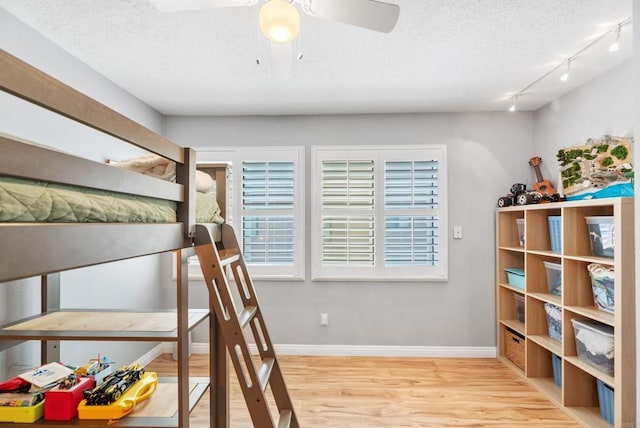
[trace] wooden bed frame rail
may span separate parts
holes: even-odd
[[[112,261],[190,247],[195,231],[195,153],[193,149],[181,147],[106,106],[48,75],[0,49],[0,89],[8,93],[111,136],[176,162],[176,184],[67,154],[7,136],[0,136],[0,175],[13,176],[171,200],[177,202],[177,224],[142,224],[114,223],[104,224],[0,223],[0,247],[4,255],[0,260],[0,282],[23,278]]]

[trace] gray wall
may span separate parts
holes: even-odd
[[[604,74],[587,84],[547,105],[536,113],[535,128],[535,149],[543,158],[554,159],[557,149],[582,142],[585,138],[598,137],[604,134],[632,134],[635,127],[636,143],[640,122],[640,60],[636,54],[633,59],[626,62],[608,73]],[[636,243],[640,241],[640,206],[636,197],[635,219]],[[640,349],[640,317],[636,315],[636,334],[637,349]],[[640,155],[636,144],[634,148],[634,163],[637,167],[640,163]],[[640,46],[640,36],[637,26],[634,26],[634,39],[636,46]],[[637,418],[640,425],[640,395],[637,395]],[[636,290],[640,280],[640,271],[636,260]],[[640,384],[640,359],[636,358],[637,364],[637,383]],[[636,314],[640,305],[640,293],[636,291]],[[638,260],[638,251],[635,258]],[[636,9],[635,16],[639,14]]]
[[[630,90],[634,80],[633,61],[629,60],[617,67],[538,110],[535,116],[535,152],[543,158],[543,176],[546,172],[551,180],[557,183],[557,164],[555,156],[559,149],[573,145],[585,143],[588,138],[600,137],[605,134],[614,135],[631,135],[634,127],[634,99]]]
[[[5,50],[118,111],[157,131],[161,132],[162,116],[58,47],[0,8],[0,46]],[[62,304],[68,307],[159,307],[165,303],[156,291],[164,265],[160,256],[148,257],[62,273]],[[108,157],[119,159],[140,153],[137,149],[132,149],[122,143],[114,144],[112,139],[82,127],[0,91],[0,131],[101,161]],[[0,285],[0,323],[5,323],[39,311],[39,281],[32,279]],[[133,344],[103,342],[84,346],[66,342],[62,348],[62,359],[71,364],[80,364],[100,352],[123,364],[128,363],[147,351],[153,344],[145,343]],[[39,352],[35,342],[30,342],[0,353],[0,378],[16,374],[38,363]]]
[[[497,197],[507,191],[513,181],[525,179],[529,173],[528,161],[533,145],[533,113],[498,113],[469,114],[426,114],[260,117],[168,117],[165,123],[166,136],[179,144],[196,147],[258,145],[303,145],[307,147],[306,173],[306,194],[310,194],[309,146],[331,144],[339,145],[447,144],[449,227],[464,226],[464,240],[453,240],[451,230],[449,240],[449,279],[448,283],[382,282],[281,282],[256,281],[258,292],[273,342],[281,344],[382,345],[418,346],[495,346],[494,287],[494,213]],[[329,327],[319,327],[320,312],[329,313]],[[307,241],[306,276],[310,277],[310,247]],[[307,236],[310,228],[310,201],[306,198]],[[199,333],[193,340],[203,341]]]

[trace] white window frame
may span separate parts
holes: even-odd
[[[448,277],[447,173],[446,152],[446,145],[436,144],[419,146],[411,145],[389,146],[311,146],[311,198],[311,276],[313,281],[335,281],[339,280],[362,281],[385,281],[389,280],[412,281],[446,281]],[[375,253],[374,266],[322,266],[322,220],[323,216],[322,197],[322,163],[326,160],[374,160],[374,184],[375,206],[371,213],[374,217]],[[439,233],[438,246],[439,261],[438,266],[384,266],[384,220],[387,213],[395,215],[438,215],[438,229]],[[434,210],[386,210],[384,204],[384,161],[419,160],[423,159],[438,160],[438,208]]]
[[[279,161],[293,161],[295,178],[294,185],[294,206],[293,210],[295,239],[294,262],[292,266],[247,265],[253,279],[268,280],[305,280],[305,227],[304,170],[305,148],[301,146],[271,146],[267,147],[253,146],[241,146],[239,147],[204,147],[197,150],[197,163],[213,163],[227,162],[233,176],[233,180],[231,216],[239,245],[243,248],[242,235],[242,162]],[[252,215],[271,215],[275,213],[270,210],[265,209],[258,212],[252,210]]]

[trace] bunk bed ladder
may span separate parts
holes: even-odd
[[[210,305],[216,314],[222,336],[225,342],[246,402],[254,427],[259,428],[295,428],[299,427],[296,415],[259,306],[252,281],[249,275],[233,229],[230,225],[223,225],[221,247],[217,248],[208,226],[197,224],[196,228],[195,249],[212,301]],[[257,370],[251,355],[244,330],[246,326],[250,327],[259,355],[259,364]],[[238,312],[231,292],[226,272],[228,265],[231,271],[242,305]],[[279,414],[275,424],[267,397],[266,389],[269,386]]]

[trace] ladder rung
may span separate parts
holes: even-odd
[[[258,376],[260,384],[262,391],[265,391],[272,371],[275,362],[275,358],[265,358],[262,363],[258,371]]]
[[[292,415],[292,411],[290,410],[282,410],[280,413],[278,424],[278,428],[289,428],[290,426]]]
[[[228,265],[234,262],[239,260],[240,256],[238,252],[226,250],[221,250],[220,249],[219,254],[221,265],[223,267]]]
[[[257,311],[257,307],[255,306],[247,306],[242,310],[238,316],[238,319],[242,329],[243,328],[244,328],[253,318]]]

